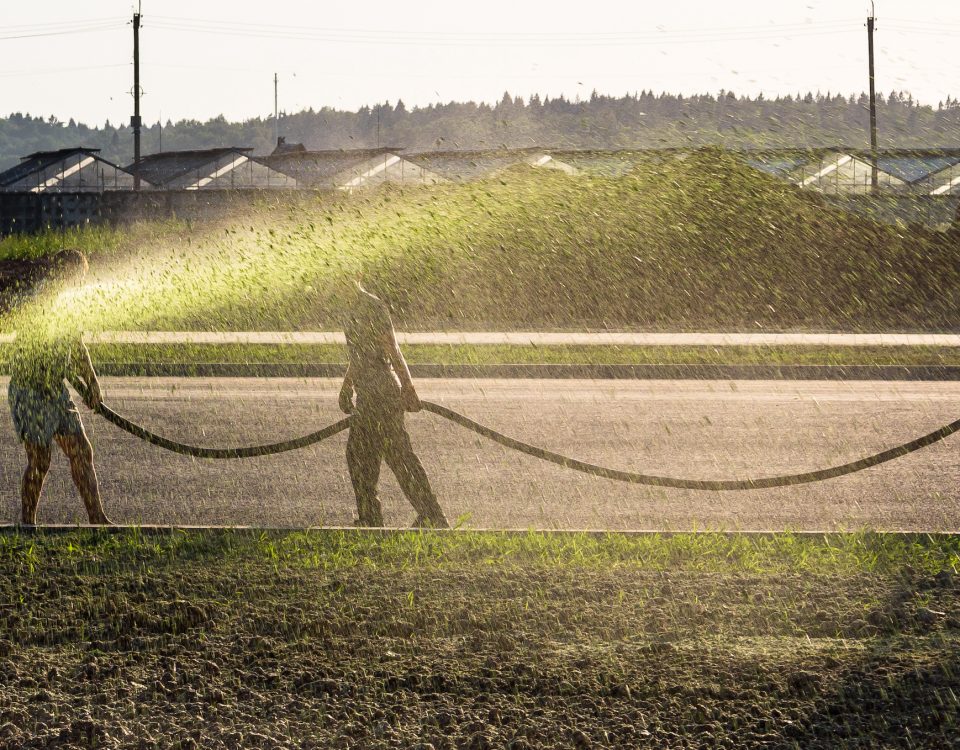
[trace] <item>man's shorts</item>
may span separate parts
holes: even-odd
[[[15,430],[20,440],[38,445],[49,445],[55,435],[69,436],[84,434],[79,412],[64,385],[58,394],[52,395],[10,383],[8,395]]]

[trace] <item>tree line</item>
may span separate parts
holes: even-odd
[[[537,146],[567,149],[632,149],[720,145],[732,148],[845,146],[863,149],[869,145],[867,94],[807,93],[772,98],[740,96],[731,91],[687,96],[645,90],[617,97],[595,93],[585,100],[504,94],[498,103],[452,102],[409,108],[401,101],[381,103],[350,112],[327,107],[280,114],[278,131],[290,142],[303,142],[308,149],[341,149],[392,146],[415,150],[489,149]],[[100,148],[104,157],[126,166],[132,159],[132,129],[108,122],[98,126],[14,112],[0,120],[0,168],[7,168],[31,152],[78,146]],[[878,100],[879,142],[881,147],[960,147],[960,101],[950,97],[934,106],[919,103],[903,91],[881,95]],[[272,117],[230,122],[221,116],[203,122],[189,119],[145,126],[142,131],[142,153],[227,146],[252,146],[259,155],[269,153],[273,148],[275,123]]]

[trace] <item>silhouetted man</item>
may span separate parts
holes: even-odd
[[[409,501],[418,513],[414,525],[447,528],[448,524],[433,492],[423,466],[414,452],[404,424],[404,411],[417,412],[421,406],[405,360],[399,348],[387,306],[377,297],[365,291],[358,280],[344,328],[350,359],[339,398],[340,410],[352,415],[347,446],[347,462],[356,497],[360,526],[376,527],[383,525],[381,504],[377,492],[381,461],[385,459]]]
[[[51,307],[27,318],[16,335],[8,394],[12,417],[17,435],[25,448],[27,463],[21,486],[21,522],[30,525],[36,524],[38,506],[43,485],[50,466],[53,441],[57,443],[69,460],[72,478],[84,502],[90,524],[110,524],[102,506],[94,464],[92,447],[85,433],[79,413],[66,388],[65,380],[76,375],[82,378],[87,387],[90,407],[95,408],[101,401],[100,386],[88,352],[78,332],[59,328],[56,309]],[[53,294],[67,286],[81,283],[87,269],[86,259],[78,250],[63,250],[52,259],[53,272],[41,294],[51,293],[50,306],[57,304]]]

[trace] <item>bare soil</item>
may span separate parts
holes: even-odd
[[[918,566],[915,559],[870,570],[869,550],[858,565],[817,574],[800,562],[808,554],[826,554],[823,546],[804,547],[789,564],[724,565],[724,544],[702,556],[681,554],[682,537],[669,542],[679,564],[652,564],[615,534],[598,549],[618,551],[579,558],[572,543],[530,534],[524,556],[495,554],[479,535],[467,535],[458,550],[431,548],[430,534],[366,541],[366,551],[351,557],[346,545],[293,541],[295,537],[173,532],[168,540],[71,534],[2,535],[0,548],[0,747],[360,748],[843,747],[960,747],[960,584],[951,563]],[[921,560],[928,552],[921,537],[903,548]]]

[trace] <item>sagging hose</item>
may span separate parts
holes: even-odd
[[[811,472],[744,480],[699,480],[656,476],[618,470],[574,459],[510,437],[474,421],[446,407],[427,401],[421,401],[423,409],[438,415],[508,448],[580,472],[617,481],[645,485],[694,490],[727,491],[774,488],[820,481],[854,473],[908,454],[942,440],[960,430],[960,418],[932,432],[903,444],[852,462]],[[318,431],[287,441],[263,445],[232,448],[213,448],[194,446],[162,437],[123,417],[102,403],[94,410],[116,426],[151,444],[180,454],[212,459],[229,459],[265,456],[302,448],[319,442],[346,429],[351,421],[349,416]],[[72,384],[87,401],[86,387],[78,381]]]
[[[960,419],[950,423],[930,433],[909,442],[853,462],[812,472],[744,480],[699,480],[665,477],[635,473],[613,469],[570,458],[515,439],[495,431],[445,407],[428,402],[422,402],[423,408],[441,416],[511,449],[581,472],[621,482],[684,489],[726,491],[773,488],[820,481],[856,472],[897,458],[937,442],[960,430]]]
[[[254,446],[231,448],[214,448],[195,446],[166,438],[150,431],[118,414],[101,402],[94,411],[116,426],[149,443],[169,451],[198,458],[217,459],[232,459],[247,458],[271,455],[303,448],[321,441],[346,429],[350,422],[349,416],[316,432],[293,439],[276,443]],[[82,381],[71,379],[71,383],[85,401],[89,403],[88,391]]]

